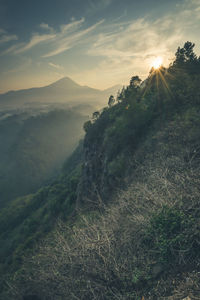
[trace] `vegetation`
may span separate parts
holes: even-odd
[[[80,163],[81,161],[82,143],[78,147],[71,157],[64,165],[62,173],[53,183],[48,186],[42,188],[35,194],[22,197],[13,201],[5,208],[0,211],[0,241],[1,245],[0,252],[0,275],[2,276],[6,272],[18,269],[21,263],[23,256],[31,251],[43,237],[52,231],[57,219],[66,220],[72,213],[75,207],[75,201],[77,196],[76,191],[79,180],[81,167]]]
[[[85,171],[93,180],[89,183],[83,184],[83,189],[86,195],[94,198],[99,195],[103,198],[109,198],[109,191],[112,192],[116,185],[124,186],[122,178],[129,176],[134,167],[133,156],[141,144],[152,131],[158,130],[158,127],[164,127],[174,116],[179,115],[184,111],[190,113],[191,110],[198,109],[200,88],[198,84],[200,71],[200,61],[194,53],[193,50],[194,45],[188,41],[183,48],[179,48],[176,54],[176,58],[172,65],[167,69],[162,67],[157,70],[152,69],[148,77],[142,85],[139,76],[133,76],[130,81],[130,85],[122,90],[118,95],[115,105],[112,101],[112,95],[108,102],[109,108],[104,109],[99,113],[98,117],[84,124],[86,134],[84,142],[86,152],[87,170]],[[93,148],[101,159],[96,160],[97,155],[91,155],[90,148]],[[182,64],[180,64],[180,56],[179,52],[183,53]],[[196,115],[196,122],[199,117],[198,112]],[[157,128],[153,128],[155,123]]]
[[[71,154],[77,145],[80,138],[83,134],[81,127],[86,118],[77,112],[72,110],[54,109],[53,111],[45,112],[39,114],[25,113],[24,112],[8,116],[0,121],[0,138],[2,142],[0,150],[0,208],[4,207],[14,198],[35,192],[44,185],[52,181],[52,178],[55,178],[60,170],[62,165],[67,157]]]
[[[152,69],[146,81],[142,83],[138,76],[133,76],[128,87],[122,89],[115,102],[112,95],[109,99],[107,108],[93,114],[93,118],[84,125],[86,133],[84,141],[65,165],[63,175],[53,184],[43,189],[35,195],[16,200],[0,217],[2,224],[1,238],[11,244],[15,243],[13,250],[7,246],[3,255],[10,249],[11,266],[16,270],[6,280],[7,288],[2,295],[3,299],[51,299],[124,299],[182,299],[188,296],[195,299],[199,299],[200,237],[200,214],[199,205],[200,181],[200,60],[193,51],[194,44],[187,42],[184,47],[177,50],[175,60],[167,69],[163,67],[157,70]],[[29,237],[36,242],[37,246],[31,250]],[[21,260],[25,253],[21,268],[15,261],[13,266],[13,259]]]

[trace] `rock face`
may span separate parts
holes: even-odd
[[[107,169],[106,158],[103,150],[98,143],[89,143],[86,138],[84,145],[84,162],[82,172],[82,177],[79,185],[78,192],[78,199],[77,201],[78,207],[81,201],[82,202],[92,201],[94,204],[102,200],[102,198],[105,198],[108,193],[109,188],[108,186]]]
[[[105,202],[108,198],[112,190],[114,185],[114,181],[109,173],[108,168],[108,163],[107,146],[104,142],[105,136],[105,130],[106,126],[103,116],[92,126],[92,131],[86,134],[83,147],[84,157],[82,172],[82,177],[78,189],[78,196],[77,205],[79,206],[81,202],[91,201],[95,205],[102,201]],[[99,131],[99,127],[101,127],[101,131]]]
[[[79,207],[80,203],[84,203],[89,202],[96,206],[104,202],[104,203],[108,201],[110,197],[112,192],[121,185],[122,180],[119,179],[118,176],[110,171],[110,163],[117,160],[114,156],[113,160],[109,157],[109,153],[108,149],[112,143],[112,140],[106,141],[106,131],[109,127],[108,122],[108,115],[101,113],[101,117],[93,124],[91,129],[87,132],[84,141],[83,150],[84,156],[82,170],[82,174],[78,189],[77,206]]]

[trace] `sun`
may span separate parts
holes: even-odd
[[[152,63],[152,67],[155,69],[159,69],[161,66],[163,62],[163,58],[161,57],[156,57],[154,61]]]

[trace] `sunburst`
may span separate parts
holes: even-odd
[[[158,69],[162,66],[163,60],[163,58],[159,56],[160,57],[156,57],[154,61],[152,63],[152,67],[157,70]]]

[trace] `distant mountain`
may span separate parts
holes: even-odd
[[[87,86],[82,86],[78,84],[68,77],[65,77],[47,86],[43,87],[26,89],[15,91],[10,91],[4,94],[0,94],[0,109],[5,108],[16,108],[20,106],[25,105],[33,106],[41,104],[67,104],[71,106],[82,104],[87,104],[98,106],[99,109],[107,103],[107,97],[112,93],[116,94],[120,86],[115,86],[110,88],[103,91],[96,89],[91,88]]]

